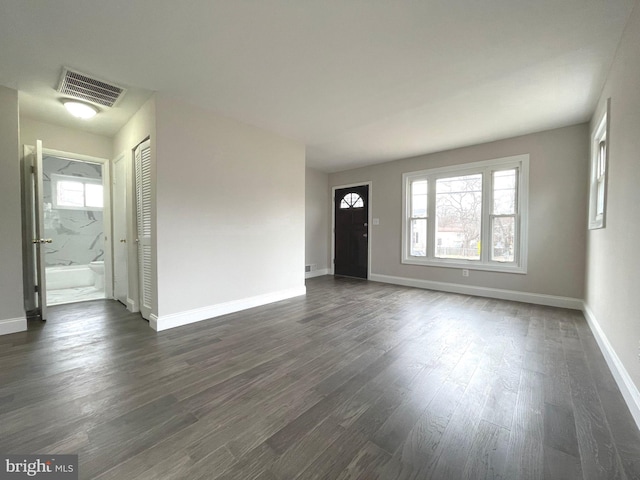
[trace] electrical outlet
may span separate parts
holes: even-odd
[[[469,277],[469,270],[467,269],[463,269],[462,272],[462,276],[465,277]]]

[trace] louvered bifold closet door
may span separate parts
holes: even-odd
[[[151,237],[152,233],[152,217],[151,212],[152,208],[151,181],[151,156],[150,141],[148,140],[138,146],[135,151],[135,165],[136,193],[138,261],[139,272],[140,310],[142,315],[146,320],[150,317],[153,300],[152,255]]]

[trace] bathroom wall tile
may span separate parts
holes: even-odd
[[[102,166],[49,156],[45,156],[43,160],[43,173],[44,179],[43,192],[45,207],[45,235],[54,242],[46,245],[45,261],[47,266],[83,264],[87,264],[92,261],[104,259],[104,251],[103,212],[92,210],[79,210],[57,209],[53,208],[52,201],[51,174],[56,174],[99,179],[102,174]]]

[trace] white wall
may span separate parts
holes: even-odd
[[[131,118],[118,132],[113,139],[113,157],[114,157],[126,151],[131,151],[139,144],[148,137],[155,137],[155,95],[152,95],[150,98]]]
[[[48,123],[32,119],[28,117],[20,116],[20,144],[35,145],[36,139],[43,140],[43,148],[57,150],[101,158],[108,159],[112,159],[113,147],[113,139],[108,137]]]
[[[328,183],[328,174],[311,168],[306,168],[305,181],[305,265],[316,264],[316,270],[306,274],[307,278],[321,274],[327,274],[330,267],[330,245],[327,233],[330,229],[330,191]]]
[[[607,99],[611,97],[606,228],[589,231],[588,236],[585,302],[587,317],[601,334],[599,338],[607,358],[637,421],[640,426],[640,361],[639,357],[640,339],[640,228],[639,218],[640,194],[640,2],[637,3],[627,25],[598,104],[597,112],[601,111]]]
[[[0,334],[6,334],[26,330],[26,321],[23,298],[21,192],[19,135],[18,91],[0,86],[0,199],[2,206],[0,213],[0,262],[1,269],[0,280]]]
[[[483,288],[497,289],[527,293],[526,300],[570,306],[579,309],[583,293],[586,216],[586,195],[587,169],[584,165],[588,155],[588,126],[583,124],[479,145],[400,160],[333,174],[329,178],[330,187],[372,180],[371,216],[380,219],[380,225],[371,227],[370,236],[372,244],[371,273],[375,274],[427,282],[442,282],[473,287],[478,295]],[[472,270],[468,278],[463,278],[460,269],[401,264],[402,173],[406,172],[504,157],[518,154],[530,154],[528,273],[524,275]],[[549,300],[546,295],[563,298]]]
[[[304,293],[305,203],[305,146],[235,120],[223,118],[203,109],[157,94],[156,99],[157,248],[158,312],[157,328],[161,329],[207,318],[223,313]]]

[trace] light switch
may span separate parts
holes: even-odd
[[[372,224],[375,225],[379,225],[379,218],[373,218],[372,220]]]

